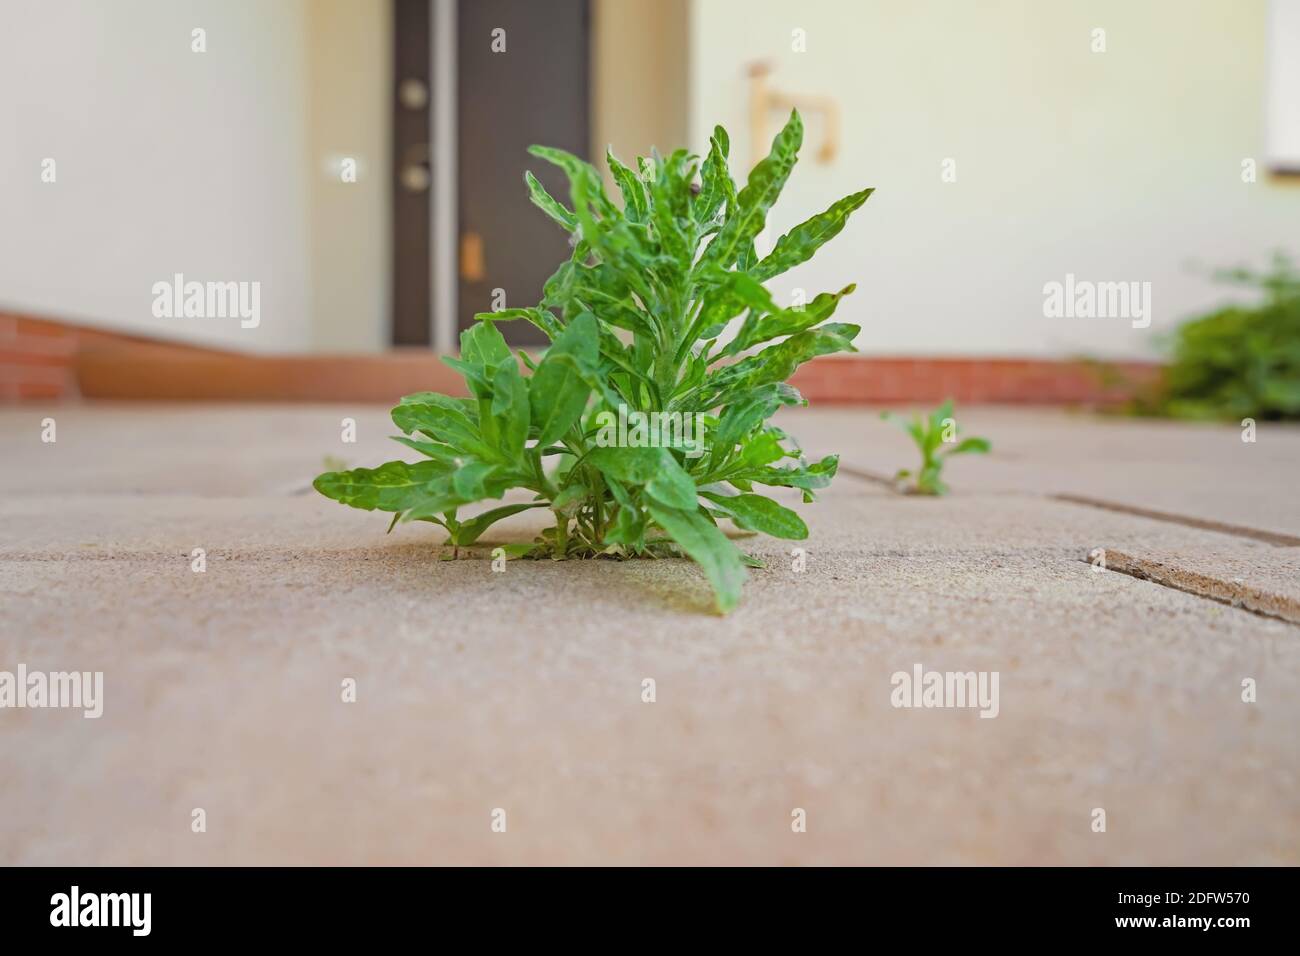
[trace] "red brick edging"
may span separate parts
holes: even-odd
[[[0,314],[0,402],[29,399],[49,400],[89,398],[230,400],[234,399],[322,401],[338,400],[395,401],[402,392],[431,388],[455,392],[461,383],[430,351],[412,350],[364,356],[253,356],[161,342],[24,316]],[[812,403],[892,404],[940,401],[949,397],[963,403],[1114,404],[1155,383],[1161,373],[1159,364],[1134,362],[1100,364],[1077,360],[986,358],[884,358],[856,355],[821,357],[800,368],[791,381]]]
[[[1157,363],[1121,362],[1101,364],[1078,360],[987,358],[876,358],[868,356],[829,356],[817,359],[797,370],[791,381],[811,402],[884,404],[941,401],[948,398],[968,403],[1083,404],[1112,404],[1126,400],[1140,389],[1154,385],[1162,369]]]

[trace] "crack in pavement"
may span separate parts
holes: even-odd
[[[1250,585],[1239,579],[1231,581],[1151,559],[1146,559],[1108,548],[1099,548],[1092,551],[1083,559],[1085,563],[1223,604],[1264,617],[1280,620],[1293,625],[1300,625],[1300,600]],[[1102,554],[1102,564],[1094,564],[1092,558],[1099,550]]]

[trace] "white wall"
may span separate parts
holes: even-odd
[[[1300,174],[1300,0],[1269,0],[1268,39],[1268,151],[1271,165]]]
[[[870,184],[879,190],[817,258],[773,284],[784,295],[797,285],[811,294],[857,280],[860,288],[838,313],[865,326],[857,345],[871,354],[1151,355],[1154,334],[1228,294],[1187,271],[1187,264],[1259,263],[1278,246],[1300,256],[1300,186],[1269,180],[1265,172],[1265,0],[980,0],[693,0],[691,42],[691,147],[703,154],[714,122],[732,132],[734,173],[742,180],[749,151],[746,63],[764,56],[775,63],[774,87],[837,97],[846,115],[842,155],[830,166],[815,164],[816,126],[772,220],[772,238],[844,194]],[[1138,331],[1123,319],[1044,319],[1042,286],[1069,272],[1082,279],[1151,281],[1154,311],[1152,328]],[[1248,156],[1260,161],[1259,183],[1243,184],[1240,164]],[[957,182],[941,183],[940,164],[948,156],[957,161]],[[1091,53],[1091,30],[1105,28],[1107,53]],[[791,51],[794,29],[806,30],[807,53]]]
[[[380,348],[387,329],[387,219],[388,3],[378,0],[2,0],[0,15],[0,307],[124,331],[257,351],[303,351],[313,347]],[[260,281],[261,325],[244,330],[237,319],[154,318],[151,285],[178,272],[200,281]],[[366,178],[348,187],[326,181],[325,160],[333,154],[361,156]],[[50,156],[57,162],[57,183],[41,183],[41,161]],[[191,29],[206,29],[207,52],[191,52]]]

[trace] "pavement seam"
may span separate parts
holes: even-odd
[[[1249,585],[1239,579],[1231,581],[1151,559],[1146,559],[1108,548],[1096,549],[1083,559],[1086,563],[1112,571],[1249,612],[1262,617],[1278,620],[1294,625],[1300,625],[1300,601],[1290,597]],[[1095,565],[1091,557],[1099,551],[1104,554],[1104,565]]]
[[[1280,547],[1300,547],[1300,537],[1248,527],[1137,507],[1109,501],[1070,494],[1048,495],[1050,499],[1191,527],[1256,540]]]

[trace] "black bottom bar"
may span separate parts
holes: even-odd
[[[0,877],[0,923],[7,943],[25,940],[53,941],[74,934],[82,944],[128,939],[228,941],[291,937],[296,944],[397,941],[422,928],[485,933],[498,943],[503,931],[521,930],[537,944],[581,936],[661,939],[690,925],[693,939],[705,935],[730,941],[792,934],[796,939],[850,933],[857,939],[876,938],[882,926],[918,934],[917,942],[1124,937],[1181,944],[1200,939],[1230,943],[1255,930],[1285,931],[1293,926],[1293,869],[1015,869],[659,870],[579,871],[375,869],[6,869]]]

